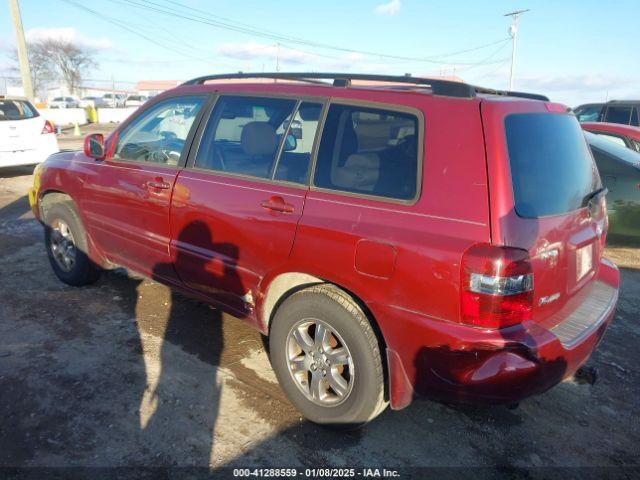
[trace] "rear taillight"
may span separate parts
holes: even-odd
[[[54,127],[52,123],[50,121],[46,120],[43,128],[41,134],[49,134],[54,133]]]
[[[468,249],[463,256],[461,268],[461,308],[460,319],[462,323],[478,327],[495,329],[510,326],[531,319],[533,307],[533,293],[534,279],[528,252],[517,248],[492,246],[488,244],[476,244]]]

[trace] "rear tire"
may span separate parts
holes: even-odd
[[[88,239],[79,216],[70,200],[59,200],[44,207],[45,243],[49,260],[52,268],[57,277],[63,282],[72,286],[82,286],[91,284],[98,280],[102,270],[91,261],[88,255]]]
[[[306,418],[313,422],[334,428],[345,429],[357,428],[372,420],[386,408],[383,367],[377,338],[365,314],[355,301],[345,292],[330,284],[320,284],[298,291],[285,300],[274,315],[269,338],[270,356],[273,367],[280,384],[288,398]]]

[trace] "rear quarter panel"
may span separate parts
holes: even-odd
[[[490,241],[488,197],[484,145],[478,101],[421,95],[405,95],[394,98],[394,103],[417,109],[423,118],[422,182],[420,195],[414,204],[402,204],[316,190],[313,186],[308,194],[290,260],[283,269],[308,273],[342,286],[363,300],[376,318],[388,345],[400,349],[405,331],[401,322],[386,321],[384,305],[398,312],[417,312],[422,315],[447,321],[457,321],[459,308],[459,266],[463,251],[475,242]]]

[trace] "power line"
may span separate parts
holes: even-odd
[[[199,58],[178,49],[173,46],[164,44],[132,28],[122,21],[117,20],[103,13],[98,12],[90,8],[80,4],[72,0],[60,0],[74,7],[84,11],[105,21],[121,28],[152,43],[157,46],[181,55],[188,56],[196,60],[207,61],[213,61],[209,59]]]
[[[431,57],[414,57],[381,53],[344,47],[301,39],[296,37],[291,37],[252,27],[246,26],[248,24],[239,24],[225,23],[229,20],[222,21],[191,14],[185,14],[181,11],[149,0],[123,0],[128,4],[137,8],[206,25],[258,37],[266,38],[284,43],[290,43],[324,49],[365,55],[373,57],[439,64],[445,64],[452,63],[441,60],[435,60],[434,58],[461,54],[505,42],[511,39],[503,39],[483,45],[467,49]],[[459,65],[475,65],[477,62],[455,62]],[[176,2],[170,2],[181,6],[182,10],[191,8]]]
[[[204,10],[189,6],[173,0],[163,0],[165,3],[172,4],[184,9],[200,13],[211,18],[216,18],[228,22],[236,23],[237,25],[244,26],[251,29],[258,30],[259,28],[254,26],[224,17],[213,14]],[[461,50],[435,55],[426,56],[420,58],[427,59],[434,59],[444,57],[448,57],[471,52],[486,48],[501,43],[509,41],[511,38],[505,38],[477,46]],[[270,34],[279,35],[278,33],[264,29],[260,29],[261,30]],[[294,37],[289,37],[305,42],[305,40]],[[148,3],[157,4],[148,0],[142,0]],[[385,54],[376,54],[373,56],[380,56]]]

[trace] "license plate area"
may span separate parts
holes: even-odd
[[[576,250],[576,283],[580,282],[593,268],[593,244],[591,243],[581,247]]]

